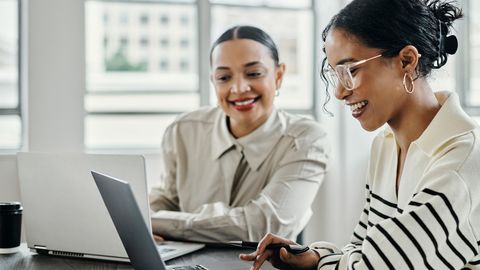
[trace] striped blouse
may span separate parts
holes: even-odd
[[[342,250],[327,242],[318,242],[311,245],[321,256],[317,269],[480,269],[479,241],[480,236],[480,128],[461,109],[457,95],[453,93],[439,92],[436,96],[442,107],[422,135],[410,145],[405,162],[397,195],[396,190],[397,147],[393,133],[388,129],[377,136],[373,142],[365,192],[365,206],[349,243]]]

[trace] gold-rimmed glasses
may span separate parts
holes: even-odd
[[[371,60],[378,58],[382,56],[381,54],[365,59],[350,63],[337,65],[333,69],[330,65],[325,71],[324,69],[325,74],[328,74],[329,81],[333,84],[334,87],[337,87],[339,81],[345,89],[351,91],[354,89],[354,85],[353,76],[351,72],[353,68],[354,68]]]

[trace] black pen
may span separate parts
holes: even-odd
[[[275,243],[267,245],[266,249],[273,250],[280,250],[283,246],[289,253],[296,254],[300,254],[305,252],[309,250],[308,246],[294,244],[278,243]],[[229,241],[228,244],[234,246],[248,248],[256,249],[258,245],[258,242],[242,241]]]

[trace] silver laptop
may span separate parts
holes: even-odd
[[[143,156],[137,155],[106,155],[71,153],[31,153],[18,153],[17,157],[21,196],[24,209],[23,215],[28,247],[33,251],[42,254],[121,261],[129,261],[128,255],[124,248],[113,223],[94,182],[90,174],[90,170],[97,170],[129,180],[133,191],[140,207],[141,217],[150,230],[150,221],[146,179],[145,161]],[[176,242],[168,242],[157,246],[165,261],[199,249],[204,245]]]
[[[143,220],[139,205],[137,203],[129,183],[98,172],[92,171],[93,177],[107,209],[126,250],[129,256],[134,269],[154,269],[163,270],[167,269],[184,270],[206,270],[208,269],[200,265],[188,266],[172,266],[166,267],[162,259],[155,246],[148,224]]]

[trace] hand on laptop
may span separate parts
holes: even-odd
[[[164,240],[164,238],[159,235],[155,234],[153,234],[153,239],[157,242],[163,242]]]

